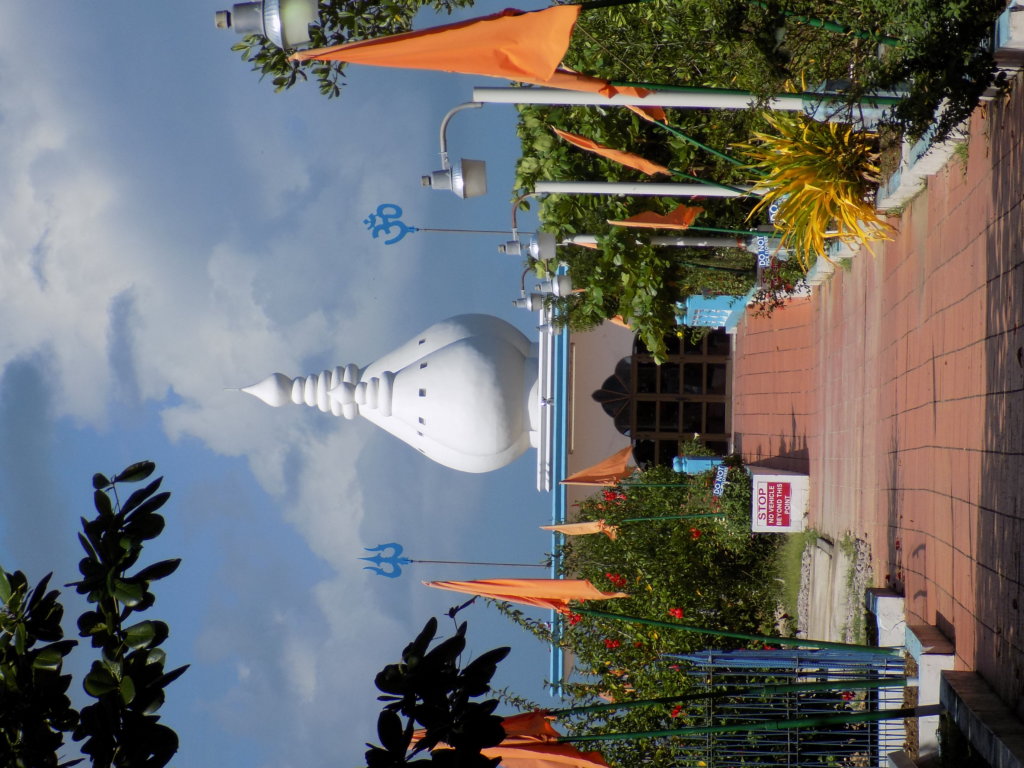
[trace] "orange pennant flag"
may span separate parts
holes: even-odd
[[[667,123],[667,115],[663,108],[659,106],[643,106],[627,105],[627,109],[632,111],[648,121],[658,123]]]
[[[559,89],[598,93],[610,98],[619,94],[639,98],[648,96],[653,91],[638,87],[613,85],[605,79],[583,74],[562,66],[547,80],[523,81],[542,86]],[[642,107],[641,110],[661,110],[657,107]],[[662,109],[661,114],[665,115]]]
[[[489,758],[499,758],[506,768],[609,768],[600,751],[583,752],[570,744],[559,742],[561,735],[551,724],[552,717],[544,710],[536,710],[502,718],[502,726],[507,736],[498,746],[481,749],[481,754]],[[414,732],[412,746],[416,745],[425,735],[425,730],[420,729]],[[434,749],[446,748],[447,744],[439,743]]]
[[[475,74],[502,78],[552,88],[597,93],[610,97],[619,94],[643,98],[653,91],[631,86],[614,86],[608,80],[576,72],[560,64],[570,42],[572,31],[580,11],[580,5],[559,5],[531,12],[507,9],[499,13],[417,31],[297,52],[290,56],[290,60],[305,61],[313,59],[341,61],[358,64]],[[665,116],[659,107],[640,107],[641,112]]]
[[[490,758],[499,757],[502,765],[511,768],[607,768],[607,763],[599,751],[584,752],[569,744],[557,741],[562,736],[551,724],[549,715],[542,711],[534,711],[504,718],[502,724],[507,736],[498,746],[481,750],[481,754]]]
[[[681,204],[667,214],[661,214],[653,211],[640,213],[625,220],[608,220],[609,224],[623,227],[684,230],[689,228],[693,222],[705,209],[695,206],[687,206]]]
[[[616,540],[618,531],[617,526],[607,524],[604,520],[599,520],[544,526],[540,526],[541,529],[548,530],[571,536],[578,535],[585,535],[599,533],[603,533],[612,540]]]
[[[651,176],[672,173],[667,167],[654,163],[632,153],[606,147],[585,137],[563,131],[553,127],[553,131],[560,137],[578,147],[602,156]]]
[[[367,65],[444,71],[501,77],[516,80],[545,83],[554,76],[567,49],[580,9],[579,5],[558,5],[537,11],[525,12],[509,9],[486,16],[412,32],[298,52],[289,57],[297,62],[312,59],[334,60]]]
[[[575,579],[487,579],[468,581],[428,581],[422,582],[427,586],[481,596],[494,599],[547,608],[566,614],[571,613],[569,601],[603,600],[628,597],[625,593],[600,591],[587,580]]]
[[[625,328],[629,330],[634,330],[626,320],[620,315],[616,315],[608,319],[611,324],[619,326]]]
[[[614,454],[587,468],[574,473],[562,480],[561,484],[572,485],[611,486],[632,474],[633,468],[629,467],[629,462],[632,456],[632,446],[627,446]]]

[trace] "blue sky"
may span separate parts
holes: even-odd
[[[495,252],[499,237],[418,233],[389,248],[371,239],[360,222],[382,202],[398,203],[409,225],[495,229],[507,226],[515,142],[513,108],[494,105],[455,117],[448,132],[452,153],[489,161],[491,193],[473,202],[419,188],[419,176],[436,168],[438,123],[482,78],[352,67],[342,99],[328,102],[312,86],[277,95],[229,50],[237,38],[212,26],[213,12],[228,4],[107,1],[100,3],[5,4],[0,46],[0,563],[38,577],[52,568],[61,584],[75,577],[77,520],[90,509],[92,472],[113,472],[142,457],[155,460],[172,495],[167,532],[152,548],[151,557],[182,556],[182,569],[160,585],[154,615],[170,622],[169,661],[193,666],[171,689],[164,718],[183,738],[179,766],[320,766],[359,763],[376,715],[372,677],[429,618],[455,604],[452,595],[422,588],[419,579],[507,575],[492,571],[413,566],[401,580],[384,580],[361,570],[362,547],[398,539],[412,558],[539,561],[547,550],[548,497],[534,490],[534,453],[487,477],[458,474],[432,463],[364,422],[341,420],[301,407],[273,409],[228,389],[253,383],[275,370],[298,376],[348,362],[364,365],[439,319],[465,312],[493,312],[531,333],[531,317],[512,309],[522,264]],[[515,648],[497,683],[537,697],[547,668],[547,649],[483,606],[466,611],[474,653],[509,641]],[[482,2],[480,14],[502,7]]]

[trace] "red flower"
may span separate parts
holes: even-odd
[[[668,610],[668,614],[673,617],[678,619],[682,619],[684,615],[684,610],[679,607],[674,607],[669,609]]]
[[[582,621],[583,617],[581,614],[575,613],[569,613],[568,622],[570,626],[574,626],[578,624]]]
[[[643,648],[644,646],[645,645],[641,642],[638,641],[634,643],[634,647],[637,648]]]
[[[670,715],[672,718],[676,718],[681,714],[685,716],[686,713],[682,712],[682,705],[677,705],[671,710]]]
[[[624,493],[616,491],[606,490],[603,493],[603,499],[606,501],[620,503],[626,500],[627,496]]]
[[[621,646],[621,642],[619,640],[610,638],[605,638],[604,643],[605,647],[610,650],[618,648]]]
[[[699,529],[695,528],[690,528],[690,532],[692,540],[696,540],[701,537],[702,533]]]
[[[680,665],[676,664],[673,664],[669,665],[669,669],[671,669],[675,671],[679,671],[680,669]]]
[[[605,575],[612,584],[613,586],[621,588],[626,586],[627,580],[625,577],[617,573],[607,572]]]
[[[841,693],[841,698],[845,701],[850,701],[855,698],[855,694],[851,691],[845,691]]]

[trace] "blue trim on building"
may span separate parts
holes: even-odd
[[[565,522],[567,504],[566,487],[560,483],[567,475],[568,393],[570,332],[567,328],[554,338],[554,426],[552,440],[552,452],[551,524],[556,525]],[[551,647],[550,678],[553,685],[552,695],[559,698],[562,694],[561,679],[564,664],[563,651],[556,643]],[[558,578],[560,566],[559,549],[563,538],[562,534],[553,532],[551,546],[552,557],[551,578]],[[562,616],[553,610],[551,616],[552,639],[557,643],[563,630]]]

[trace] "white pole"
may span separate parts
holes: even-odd
[[[473,89],[473,101],[484,103],[622,106],[653,106],[683,108],[724,109],[746,109],[755,105],[757,99],[748,92],[694,88],[692,92],[653,92],[642,98],[620,94],[609,97],[593,93],[534,87],[523,88],[482,87]],[[772,109],[798,111],[804,109],[804,99],[798,95],[778,95],[769,100],[767,106]]]
[[[747,241],[739,237],[690,237],[668,236],[653,236],[648,239],[651,245],[663,247],[727,248],[747,248]],[[562,242],[566,245],[572,244],[588,246],[597,244],[597,235],[580,234],[570,237]]]
[[[739,197],[742,193],[713,185],[672,183],[642,182],[637,183],[625,182],[564,182],[540,181],[535,184],[534,191],[539,194],[589,194],[682,197]]]

